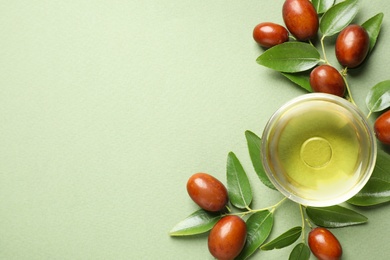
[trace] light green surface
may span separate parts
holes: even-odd
[[[264,187],[254,174],[247,151],[244,132],[248,129],[260,134],[269,116],[284,102],[305,92],[276,74],[256,64],[255,60],[262,51],[252,40],[252,29],[258,22],[269,21],[282,23],[281,12],[282,0],[266,1],[206,1],[170,0],[166,1],[98,0],[81,0],[59,1],[54,0],[4,1],[0,3],[0,164],[0,259],[14,260],[59,259],[212,259],[208,252],[205,236],[181,239],[168,237],[168,232],[175,224],[197,209],[186,194],[185,183],[190,175],[199,171],[209,172],[224,181],[227,153],[233,149],[250,175],[255,195],[254,208],[272,205],[280,199],[280,195]],[[362,210],[370,219],[369,225],[335,230],[344,247],[345,259],[389,259],[390,205],[370,210]],[[390,2],[360,0],[360,12],[355,21],[362,22],[380,11],[385,13],[382,35],[374,52],[362,70],[350,74],[350,81],[358,104],[364,108],[364,98],[369,88],[378,82],[389,78]],[[274,236],[300,223],[298,207],[286,202],[276,213]],[[287,259],[290,249],[257,253],[253,259]]]

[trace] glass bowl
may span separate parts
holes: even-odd
[[[262,160],[266,174],[277,189],[288,198],[303,205],[321,207],[339,204],[347,200],[360,191],[370,178],[376,161],[376,140],[373,132],[365,117],[357,107],[346,100],[334,95],[319,93],[313,93],[300,96],[291,100],[278,109],[271,117],[265,127],[262,137]]]

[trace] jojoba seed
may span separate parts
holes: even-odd
[[[329,65],[320,65],[312,70],[310,74],[310,84],[314,92],[319,92],[331,94],[343,97],[345,93],[346,87],[345,83],[341,75],[338,70],[333,67]]]
[[[247,233],[246,224],[241,218],[237,216],[232,215],[230,216],[226,216],[220,219],[215,225],[210,232],[208,239],[208,247],[210,252],[213,256],[219,260],[233,260],[240,253],[243,248],[245,244]]]
[[[288,41],[288,36],[289,36],[288,32],[286,28],[278,24],[269,22],[259,23],[254,29],[253,32],[253,37],[256,42],[260,45],[266,48],[272,47],[274,46],[285,42]]]
[[[370,42],[369,36],[366,30],[361,26],[354,24],[352,24],[343,29],[338,36],[335,45],[335,51],[336,57],[339,63],[343,66],[350,68],[354,68],[358,66],[363,62],[366,57],[369,50]]]
[[[318,16],[314,7],[312,3],[308,0],[286,0],[283,5],[282,13],[284,22],[287,28],[290,32],[297,40],[304,41],[314,38],[317,34],[319,26],[319,21]]]
[[[311,250],[314,255],[320,260],[337,260],[341,259],[342,253],[342,248],[338,240],[327,228],[318,227],[311,230],[308,237],[308,243]]]
[[[387,145],[390,145],[390,110],[389,110],[380,115],[375,121],[374,125],[374,129],[377,139],[383,143]]]
[[[208,211],[216,212],[220,211],[224,208],[228,201],[228,195],[226,187],[217,179],[209,174],[203,173],[196,173],[190,177],[187,183],[187,191],[192,200],[202,208]]]

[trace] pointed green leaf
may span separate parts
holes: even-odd
[[[316,225],[329,228],[334,228],[355,225],[366,223],[369,220],[364,216],[350,209],[337,205],[334,206],[326,207],[307,207],[306,210],[307,215]]]
[[[245,245],[243,249],[239,255],[235,260],[242,260],[246,259],[254,253],[268,237],[272,229],[273,225],[273,213],[267,210],[263,211],[257,212],[250,216],[246,222],[247,228],[247,240]]]
[[[309,92],[313,92],[313,91],[310,84],[310,77],[308,73],[307,73],[301,72],[303,73],[280,73],[283,75],[292,82],[303,88]]]
[[[199,234],[204,233],[212,229],[212,228],[217,222],[221,218],[221,214],[211,213],[201,209],[190,215],[185,219],[177,224],[170,232],[170,236],[186,236]]]
[[[332,7],[335,1],[336,0],[312,0],[312,3],[315,8],[317,13],[319,14],[323,14],[324,13],[331,7]]]
[[[366,30],[369,36],[370,40],[370,46],[369,50],[371,51],[374,47],[376,43],[377,39],[381,29],[381,25],[383,20],[384,14],[382,13],[378,13],[378,14],[374,16],[362,24],[362,28],[363,26]]]
[[[389,107],[390,107],[390,80],[386,80],[379,83],[370,89],[366,98],[366,104],[368,108],[371,112],[375,112],[383,110]]]
[[[310,256],[310,251],[309,247],[305,244],[304,243],[300,243],[296,245],[292,251],[289,257],[289,260],[309,260]]]
[[[375,167],[373,172],[371,178],[376,178],[390,183],[390,155],[381,149],[377,149],[377,157]]]
[[[265,51],[262,55],[257,58],[257,62],[259,64],[277,71],[293,73],[298,72],[304,71],[308,70],[312,68],[320,62],[320,55],[318,51],[315,47],[310,44],[301,42],[286,42],[275,46]]]
[[[261,158],[262,158],[261,151],[261,138],[249,130],[245,132],[245,134],[246,138],[249,152],[252,163],[256,173],[263,184],[272,189],[276,190],[276,189],[267,176],[263,167],[262,161]]]
[[[377,158],[374,170],[370,179],[361,191],[360,191],[352,198],[348,202],[348,203],[359,206],[371,206],[381,204],[390,201],[390,155],[384,151],[378,148],[377,154]]]
[[[297,226],[287,231],[271,241],[261,246],[261,250],[270,250],[283,248],[292,244],[300,237],[302,232],[302,228],[301,226]]]
[[[381,204],[390,201],[390,183],[376,178],[371,178],[359,193],[349,200],[348,199],[348,203],[358,206],[371,206]]]
[[[320,29],[321,33],[325,36],[330,36],[335,34],[339,32],[351,23],[351,22],[356,15],[358,10],[357,0],[347,0],[337,4],[333,6],[329,9],[325,13],[320,21]]]
[[[227,164],[227,185],[228,193],[230,201],[235,207],[243,209],[243,208],[247,208],[250,204],[252,200],[252,192],[250,184],[247,176],[240,162],[234,153],[230,152],[228,155]]]

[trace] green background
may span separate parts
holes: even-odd
[[[281,9],[284,0],[231,1],[147,0],[143,1],[121,0],[78,0],[62,1],[52,0],[1,1],[0,8],[0,259],[212,259],[207,249],[207,235],[185,238],[170,238],[168,232],[178,222],[197,209],[186,193],[185,183],[194,172],[207,172],[219,178],[225,183],[226,159],[229,151],[234,151],[248,173],[254,192],[253,208],[267,207],[280,200],[282,196],[262,185],[253,171],[247,150],[244,132],[250,130],[260,135],[269,117],[283,103],[306,92],[276,73],[256,64],[255,60],[263,51],[252,39],[253,26],[261,22],[270,21],[282,24]],[[356,101],[366,114],[364,99],[370,87],[381,81],[389,78],[390,2],[360,0],[360,11],[354,22],[361,23],[379,12],[384,12],[385,16],[381,34],[375,49],[363,67],[351,72],[349,79]],[[369,217],[369,224],[334,230],[344,248],[345,259],[387,259],[390,254],[389,233],[390,205],[358,211]],[[287,202],[276,211],[273,237],[300,223],[299,208],[293,203]],[[253,259],[287,259],[291,248],[269,252],[257,252]],[[328,58],[334,62],[332,47],[335,38],[328,38]]]

